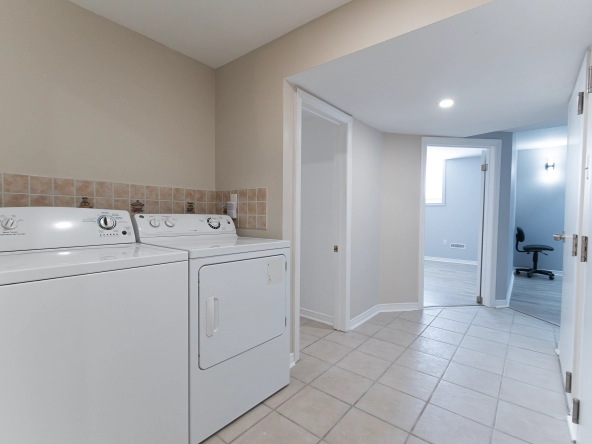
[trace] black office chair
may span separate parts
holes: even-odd
[[[539,253],[547,255],[544,251],[554,251],[553,247],[545,245],[524,245],[522,250],[519,249],[519,243],[525,241],[525,235],[523,230],[521,227],[517,227],[516,238],[516,251],[523,252],[528,254],[533,253],[533,267],[529,269],[525,268],[517,268],[514,273],[518,275],[522,272],[526,272],[528,278],[532,278],[533,274],[538,274],[547,275],[550,280],[554,280],[554,274],[550,271],[544,270],[540,270],[537,268],[538,262],[538,255]]]

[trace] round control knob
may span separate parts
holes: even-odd
[[[116,220],[112,217],[108,215],[103,215],[99,217],[98,222],[99,227],[105,230],[112,230],[117,225]]]
[[[7,230],[11,230],[17,228],[19,222],[12,218],[5,218],[1,223],[2,227]]]
[[[165,223],[166,226],[171,228],[175,226],[175,225],[174,221],[170,220],[171,219],[167,219],[166,218]]]
[[[157,228],[160,226],[160,221],[157,219],[153,219],[149,222],[152,227]]]
[[[209,217],[207,221],[209,226],[213,229],[219,229],[221,225],[219,221]]]

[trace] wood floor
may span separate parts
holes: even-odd
[[[451,263],[429,260],[425,260],[424,267],[424,304],[426,307],[435,306],[440,306],[476,305],[477,287],[477,265]]]
[[[510,308],[534,317],[538,318],[556,325],[560,325],[561,313],[561,302],[562,280],[562,276],[555,276],[555,280],[551,281],[547,276],[535,275],[529,279],[524,272],[514,276],[514,282],[510,304]]]

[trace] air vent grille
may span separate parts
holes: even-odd
[[[450,248],[457,249],[464,249],[466,248],[466,244],[456,243],[451,243],[450,246]]]

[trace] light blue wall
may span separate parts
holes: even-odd
[[[566,147],[555,147],[553,148],[525,149],[518,151],[517,158],[516,191],[516,225],[524,229],[526,237],[524,244],[542,244],[554,247],[555,251],[549,252],[547,256],[539,255],[539,268],[551,270],[562,270],[563,255],[563,243],[553,241],[553,234],[562,233],[564,221],[565,195],[565,176]],[[529,267],[532,263],[532,256],[514,251],[514,267]],[[556,166],[554,171],[549,172],[545,170],[545,165],[549,156],[554,158]]]
[[[477,261],[480,214],[480,186],[481,176],[480,165],[481,161],[480,157],[467,157],[469,158],[452,159],[446,160],[445,175],[445,205],[426,205],[425,214],[425,242],[424,252],[425,256],[465,260]],[[466,249],[450,249],[450,243],[466,243]],[[448,245],[443,244],[444,239],[448,241]]]

